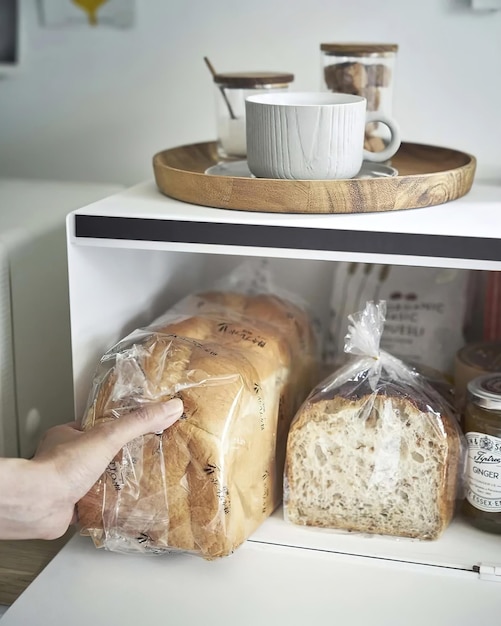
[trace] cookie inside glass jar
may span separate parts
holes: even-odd
[[[362,96],[367,99],[367,108],[369,112],[376,111],[392,117],[393,82],[395,61],[398,48],[398,44],[338,43],[321,43],[320,48],[322,57],[323,77],[323,88],[333,92],[347,93]],[[367,124],[364,147],[371,151],[380,151],[388,144],[390,137],[389,131],[383,124],[377,123]]]

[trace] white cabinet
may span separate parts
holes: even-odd
[[[119,623],[123,625],[142,623],[201,624],[324,624],[421,625],[471,625],[481,617],[497,624],[501,610],[501,538],[476,531],[457,518],[439,541],[429,542],[349,535],[297,527],[285,523],[280,509],[232,556],[213,563],[188,555],[153,558],[118,555],[95,550],[90,540],[76,536],[7,613],[4,625],[48,623],[41,618],[50,614],[52,624]],[[73,367],[77,416],[84,410],[95,364],[104,351],[125,333],[154,318],[187,292],[201,288],[248,256],[268,257],[284,286],[299,292],[310,301],[321,318],[327,312],[333,262],[342,260],[500,271],[501,267],[501,187],[476,185],[466,198],[433,208],[375,214],[327,215],[264,214],[220,210],[184,204],[162,196],[151,182],[70,213],[67,221]],[[56,604],[48,596],[56,585],[60,599]]]
[[[121,187],[117,185],[0,178],[0,456],[31,456],[42,433],[50,426],[71,420],[73,400],[72,391],[71,359],[65,219],[68,212],[78,207],[119,191]]]

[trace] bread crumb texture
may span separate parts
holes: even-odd
[[[312,401],[307,400],[292,425],[288,440],[285,476],[285,517],[296,524],[351,531],[425,539],[434,539],[440,536],[452,519],[456,497],[461,444],[460,434],[453,416],[434,411],[430,405],[412,398],[412,390],[395,394],[383,387],[377,392],[354,397],[337,395]]]

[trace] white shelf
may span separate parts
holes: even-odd
[[[284,520],[282,506],[251,536],[251,542],[286,546],[356,556],[363,556],[387,560],[435,566],[474,572],[473,568],[483,564],[495,562],[501,565],[501,554],[492,549],[495,542],[501,542],[500,538],[473,528],[457,515],[439,539],[432,541],[424,541],[386,536],[341,532],[331,530],[295,525]]]
[[[72,243],[84,245],[149,249],[166,249],[176,251],[333,260],[353,260],[419,265],[450,266],[478,269],[501,269],[501,186],[477,184],[466,197],[436,207],[378,213],[319,215],[262,213],[217,209],[179,202],[160,193],[153,182],[147,182],[75,212],[69,222]]]

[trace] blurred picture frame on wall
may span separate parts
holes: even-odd
[[[97,27],[110,27],[124,29],[133,27],[135,20],[135,0],[38,0],[39,17],[41,25],[48,28]]]
[[[19,65],[19,0],[0,0],[0,77],[10,73],[16,71]]]

